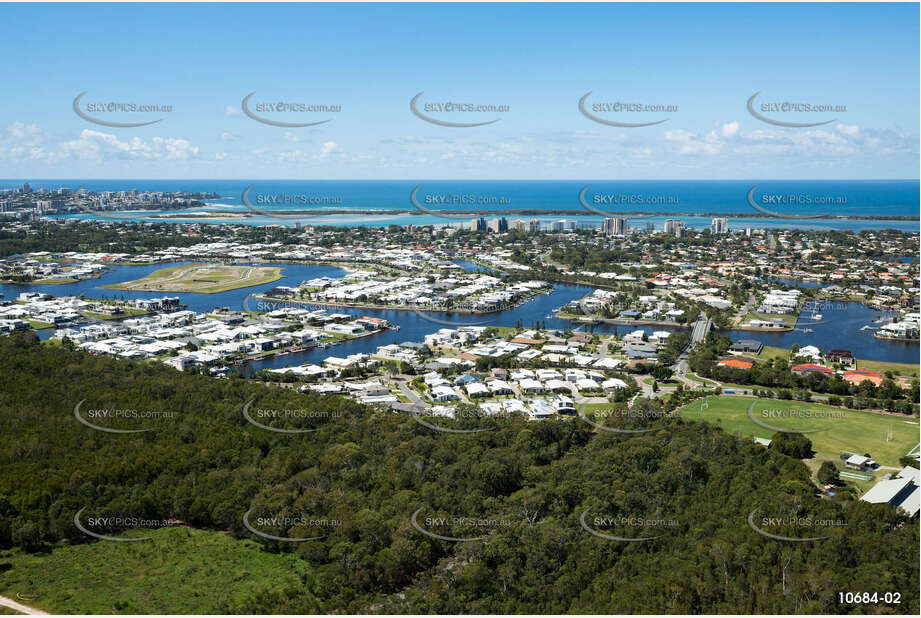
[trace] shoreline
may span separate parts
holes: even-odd
[[[556,312],[552,312],[559,319],[575,322],[580,322],[589,324],[594,323],[600,323],[629,326],[629,325],[646,326],[663,326],[677,328],[685,330],[691,328],[691,325],[661,320],[630,320],[614,318],[593,318],[586,316],[583,318],[566,315],[562,315]]]
[[[719,217],[737,219],[767,219],[783,221],[787,218],[755,212],[724,213],[720,212],[706,212],[698,213],[663,211],[650,212],[634,211],[616,211],[600,214],[582,209],[507,209],[486,211],[480,210],[444,210],[425,212],[414,209],[385,210],[360,208],[322,211],[284,210],[274,214],[270,211],[256,212],[242,210],[238,212],[218,211],[201,211],[186,213],[174,211],[117,210],[102,212],[65,213],[49,213],[58,216],[86,214],[107,218],[118,218],[119,214],[147,217],[166,220],[175,219],[246,219],[257,217],[288,219],[300,217],[307,218],[354,215],[392,217],[415,216],[436,216],[443,215],[465,217],[492,217],[507,216],[552,217],[568,216],[577,217],[593,217],[616,216],[630,218],[665,217],[706,218]],[[815,216],[803,221],[889,221],[900,222],[921,221],[921,217],[911,215],[869,216],[828,214]]]
[[[536,295],[532,295],[515,304],[490,311],[479,311],[464,309],[424,309],[416,307],[377,305],[365,303],[353,304],[337,302],[307,300],[286,298],[282,299],[276,299],[262,295],[253,295],[256,300],[272,303],[292,303],[300,305],[314,305],[322,307],[339,308],[364,309],[384,311],[390,310],[394,311],[417,312],[446,313],[453,313],[465,315],[486,315],[516,308],[533,299]]]

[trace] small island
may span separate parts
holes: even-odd
[[[130,291],[185,292],[210,294],[268,283],[281,279],[281,267],[210,264],[191,264],[160,269],[141,279],[102,286],[106,289],[126,290]]]

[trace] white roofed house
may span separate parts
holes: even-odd
[[[622,380],[615,378],[611,378],[602,382],[601,386],[603,390],[607,392],[611,392],[620,389],[627,389],[628,385]]]
[[[665,344],[667,340],[672,333],[665,331],[656,331],[651,335],[649,336],[648,341],[651,343],[660,344]]]
[[[562,415],[576,415],[577,411],[573,399],[569,397],[561,395],[558,395],[553,398],[552,403],[554,406],[556,413]]]
[[[808,345],[800,348],[795,355],[797,357],[802,357],[809,358],[816,361],[820,361],[822,358],[821,350],[817,347],[812,345]]]
[[[605,357],[606,358],[599,359],[593,363],[594,367],[605,369],[616,369],[621,366],[627,364],[624,360]]]
[[[532,400],[528,402],[528,407],[527,412],[531,420],[541,420],[549,418],[556,414],[555,408],[545,401],[539,400]]]
[[[452,387],[443,385],[442,386],[438,386],[432,389],[431,394],[434,400],[443,402],[456,400],[460,399],[458,395]]]
[[[544,388],[540,381],[530,378],[525,378],[519,381],[519,387],[522,392],[535,394],[544,393]]]
[[[637,329],[630,333],[626,334],[623,338],[623,342],[641,342],[646,334],[643,330]]]
[[[546,382],[546,390],[551,392],[564,393],[570,393],[572,392],[570,384],[568,382],[558,379],[551,379]]]
[[[464,387],[467,393],[471,397],[485,397],[490,395],[490,389],[484,384],[480,382],[475,382],[468,384]]]
[[[487,382],[487,386],[494,395],[504,395],[513,394],[513,390],[508,382],[499,379]]]
[[[529,378],[535,378],[535,372],[529,369],[514,369],[511,374],[510,377],[512,380],[519,381]]]

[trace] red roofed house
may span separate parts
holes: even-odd
[[[848,382],[854,384],[858,384],[866,380],[870,381],[876,386],[880,385],[883,380],[883,376],[876,372],[869,370],[850,370],[844,372],[843,379]]]
[[[805,363],[807,364],[802,364],[791,367],[791,371],[802,374],[811,373],[819,373],[829,375],[833,373],[829,368],[811,363]]]
[[[719,367],[720,366],[730,367],[734,368],[748,370],[752,368],[754,363],[750,361],[748,361],[737,359],[726,359],[718,362]]]

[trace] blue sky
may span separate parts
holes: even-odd
[[[918,178],[919,165],[919,4],[824,4],[339,4],[112,4],[0,5],[3,98],[0,104],[0,176],[27,178],[192,178],[397,179]],[[75,115],[72,100],[85,90],[83,101],[172,105],[169,113],[99,113],[92,116],[125,123],[163,118],[158,124],[132,128],[100,126]],[[262,113],[262,117],[289,122],[333,121],[313,127],[287,128],[262,124],[241,113],[241,99],[255,90],[253,101],[340,105],[336,113]],[[427,123],[410,112],[409,101],[422,90],[419,105],[444,101],[508,106],[508,112],[428,113],[430,117],[451,122],[500,121],[486,126],[459,128]],[[615,102],[678,106],[675,112],[598,112],[599,117],[620,122],[667,121],[651,127],[623,128],[593,122],[578,111],[579,98],[591,90],[587,105]],[[788,122],[832,122],[821,126],[789,128],[763,122],[747,112],[746,100],[760,90],[756,105],[789,102],[846,106],[837,113],[765,112],[765,116]]]

